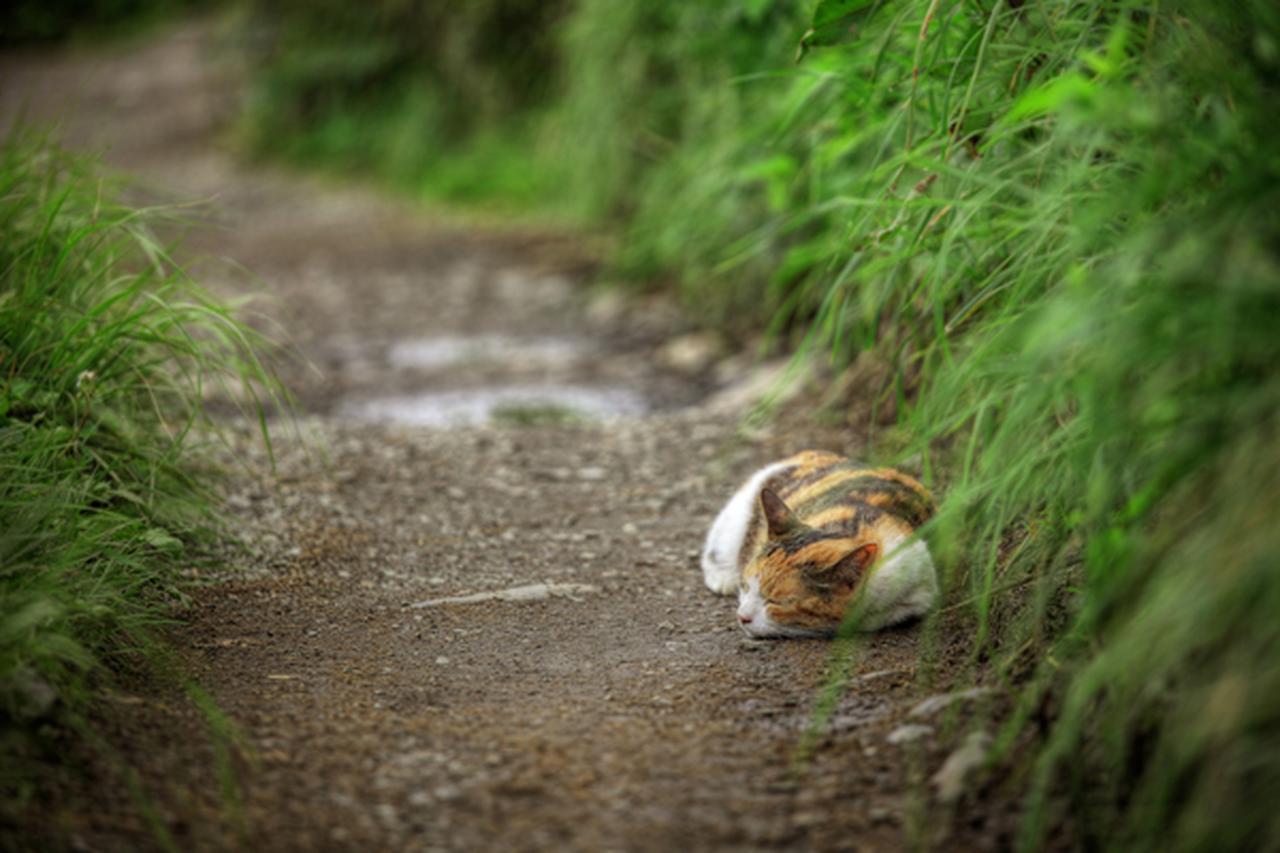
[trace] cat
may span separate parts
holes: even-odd
[[[931,494],[912,477],[888,468],[867,469],[838,454],[809,450],[757,470],[729,500],[710,527],[701,558],[706,586],[721,595],[739,592],[738,620],[745,631],[755,637],[826,637],[836,633],[851,603],[858,598],[857,630],[874,631],[925,614],[939,595],[936,574],[926,543],[912,534],[934,514]]]

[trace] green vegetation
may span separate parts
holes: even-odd
[[[198,0],[10,0],[0,12],[0,45],[57,41],[89,33],[118,32],[144,26],[195,6]]]
[[[212,434],[202,404],[209,394],[253,398],[253,388],[275,388],[253,355],[254,335],[199,290],[171,260],[150,229],[159,213],[121,207],[87,163],[19,132],[0,144],[0,480],[0,784],[4,812],[20,805],[45,757],[45,738],[86,731],[85,714],[113,672],[152,664],[167,672],[163,647],[151,636],[154,628],[172,619],[193,569],[209,563],[209,545],[219,530],[209,466],[200,462],[200,447]],[[60,719],[69,725],[52,731],[46,724]]]
[[[494,423],[520,427],[536,427],[574,424],[582,421],[582,417],[573,409],[553,404],[507,404],[494,409],[490,418]]]
[[[1280,6],[1257,0],[1222,5],[1201,0],[1036,3],[1007,0],[822,0],[806,9],[768,0],[721,4],[579,0],[530,18],[528,3],[489,0],[423,30],[471,32],[473,40],[405,47],[404,3],[372,3],[359,39],[338,46],[330,15],[260,4],[276,40],[260,56],[260,86],[248,121],[263,149],[375,173],[416,193],[543,204],[620,235],[615,267],[634,278],[666,281],[707,321],[734,333],[768,329],[846,365],[868,350],[893,367],[891,381],[865,393],[893,402],[933,481],[945,485],[944,512],[934,532],[952,609],[971,613],[974,670],[1007,683],[1019,698],[996,743],[1013,792],[1027,791],[1020,841],[1028,849],[1068,822],[1082,845],[1125,849],[1275,849],[1280,820],[1270,801],[1280,789],[1280,530],[1271,519],[1280,498],[1280,337]],[[516,39],[537,49],[536,63],[491,47]]]
[[[244,28],[253,34],[250,57],[257,69],[244,125],[248,144],[254,149],[313,166],[366,172],[408,192],[475,202],[499,200],[527,205],[546,195],[552,187],[530,153],[538,109],[549,94],[556,58],[551,26],[563,16],[566,3],[541,0],[468,0],[464,8],[443,4],[390,2],[357,5],[341,0],[272,2],[248,2]]]

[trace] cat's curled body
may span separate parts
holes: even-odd
[[[936,574],[926,543],[912,534],[933,515],[933,502],[927,490],[913,478],[889,468],[867,469],[844,457],[823,451],[805,451],[756,471],[725,505],[710,529],[701,559],[706,585],[717,594],[739,593],[738,621],[750,635],[762,637],[824,636],[836,632],[855,597],[859,596],[857,629],[871,632],[923,614],[933,606],[938,592]]]

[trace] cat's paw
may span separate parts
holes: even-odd
[[[713,592],[719,595],[729,595],[737,593],[739,586],[739,574],[736,567],[727,569],[703,562],[704,584]]]
[[[707,587],[713,592],[719,595],[725,596],[737,593],[739,584],[738,579],[735,575],[725,575],[723,576],[704,576],[704,580]]]

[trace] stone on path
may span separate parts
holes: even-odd
[[[598,592],[599,588],[591,584],[568,583],[538,583],[499,590],[444,597],[424,600],[408,605],[409,608],[429,608],[449,605],[478,603],[488,601],[499,601],[520,603],[546,600],[555,597],[568,598],[576,600],[576,596]]]
[[[932,734],[934,730],[932,726],[919,724],[905,724],[894,729],[886,738],[888,743],[897,745],[912,742]]]
[[[971,700],[994,692],[991,688],[983,687],[974,687],[968,689],[935,695],[927,698],[919,703],[909,712],[908,716],[916,718],[929,717],[958,702]]]
[[[983,731],[974,731],[966,738],[963,744],[950,755],[930,781],[937,791],[939,800],[945,803],[951,803],[958,799],[963,793],[974,772],[980,768],[986,760],[991,744],[991,737]]]

